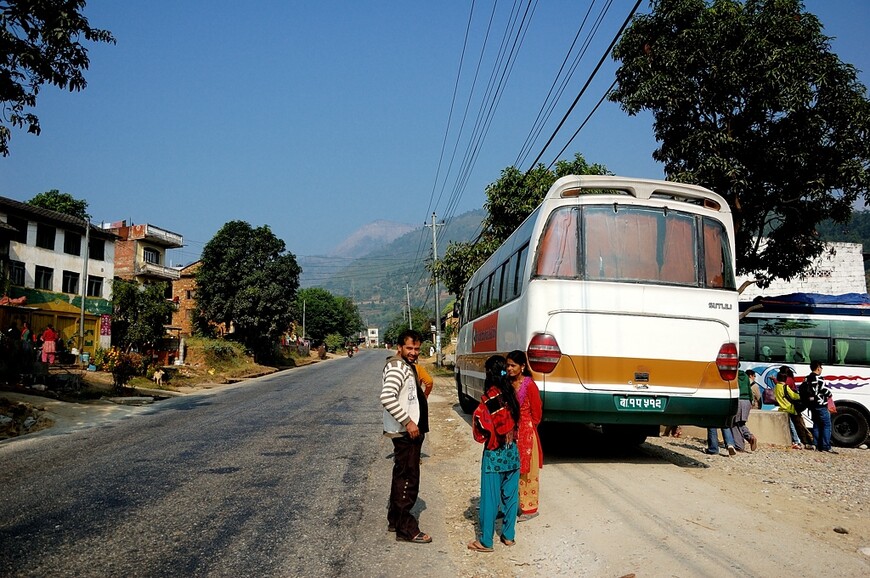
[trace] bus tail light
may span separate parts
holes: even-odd
[[[716,359],[716,364],[721,378],[726,381],[732,381],[736,379],[739,366],[739,361],[737,347],[735,343],[726,343],[721,346]]]
[[[561,358],[561,352],[555,337],[549,334],[544,333],[540,333],[533,336],[528,347],[527,354],[530,370],[541,373],[549,373],[553,371]]]

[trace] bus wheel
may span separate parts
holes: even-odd
[[[478,406],[478,402],[474,399],[466,395],[463,391],[461,383],[457,376],[457,391],[459,404],[464,413],[468,414],[472,414]]]
[[[629,446],[638,446],[644,443],[649,434],[650,429],[649,426],[637,426],[617,424],[602,424],[602,432],[608,441],[613,445],[626,447]]]
[[[856,447],[862,444],[868,436],[868,422],[865,416],[858,410],[854,408],[846,406],[837,406],[837,413],[832,414],[832,441],[838,445],[844,447]]]

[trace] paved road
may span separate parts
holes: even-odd
[[[126,419],[61,436],[46,436],[0,445],[0,512],[0,576],[345,576],[362,564],[377,563],[376,546],[359,544],[360,534],[371,535],[377,523],[378,542],[389,539],[382,527],[386,490],[376,491],[388,478],[388,457],[379,433],[381,409],[377,401],[379,375],[385,356],[383,350],[308,366],[217,390],[163,401]]]

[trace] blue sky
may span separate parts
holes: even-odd
[[[40,137],[14,131],[10,157],[0,158],[0,195],[22,201],[53,188],[87,200],[95,221],[146,222],[184,235],[187,246],[171,255],[175,265],[192,262],[225,221],[244,220],[255,226],[268,224],[296,255],[324,255],[355,229],[378,218],[420,225],[435,211],[441,217],[482,207],[485,187],[509,164],[526,170],[541,150],[633,6],[635,0],[614,0],[544,128],[530,146],[523,146],[591,1],[544,0],[536,4],[495,108],[473,144],[470,140],[513,2],[476,0],[461,76],[459,66],[470,9],[469,1],[417,2],[410,1],[258,0],[247,3],[224,0],[155,0],[148,2],[89,1],[84,12],[93,26],[112,30],[118,45],[91,45],[87,89],[77,94],[44,87],[35,110],[43,126]],[[604,103],[561,157],[579,153],[621,175],[661,178],[664,171],[650,157],[655,146],[649,114],[629,118],[614,104]],[[863,84],[870,85],[870,51],[865,47],[870,26],[870,2],[863,0],[809,0],[805,7],[819,16],[840,58],[858,67]],[[612,82],[616,63],[608,59],[541,160],[549,165]],[[590,23],[607,2],[599,0],[592,7]],[[471,92],[473,73],[482,54],[475,92]],[[484,48],[485,28],[492,13],[492,31]],[[467,102],[471,102],[463,131],[458,130]],[[448,132],[455,85],[456,97]]]

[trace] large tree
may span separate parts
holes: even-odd
[[[92,216],[87,212],[88,204],[87,200],[81,200],[74,198],[70,193],[63,193],[56,189],[53,189],[36,195],[26,203],[30,205],[59,212],[85,220],[89,220]]]
[[[350,298],[337,296],[322,288],[315,287],[300,290],[297,295],[295,307],[297,323],[301,328],[304,314],[305,334],[315,342],[322,342],[328,335],[335,334],[347,338],[355,337],[358,332],[365,329],[357,307]]]
[[[110,31],[92,28],[83,14],[86,0],[1,0],[0,5],[0,105],[3,113],[0,117],[0,155],[9,156],[10,127],[26,128],[29,133],[39,134],[41,130],[38,117],[30,111],[36,104],[37,96],[42,85],[47,84],[72,91],[80,91],[87,85],[83,72],[89,68],[88,52],[82,41],[115,43]]]
[[[631,115],[647,109],[653,113],[655,137],[661,145],[652,156],[664,164],[669,179],[703,185],[724,196],[733,211],[737,238],[737,272],[754,274],[762,287],[775,278],[790,279],[800,274],[824,248],[815,228],[826,218],[842,223],[850,216],[852,203],[870,190],[870,109],[865,88],[857,79],[854,67],[841,61],[833,51],[818,19],[806,11],[799,0],[652,0],[652,13],[636,16],[612,53],[621,64],[617,72],[618,85],[609,97]]]
[[[286,251],[285,242],[274,235],[267,225],[255,228],[243,221],[232,221],[225,224],[205,246],[202,253],[201,264],[196,274],[197,289],[196,296],[201,329],[207,330],[209,325],[224,323],[226,327],[234,326],[233,338],[243,343],[255,356],[258,361],[269,361],[282,334],[288,329],[293,318],[293,304],[299,284],[300,269],[293,254]]]
[[[167,283],[143,285],[136,282],[117,279],[112,282],[113,317],[112,322],[112,337],[114,344],[125,350],[136,349],[141,351],[155,346],[160,339],[166,336],[165,324],[170,322],[173,305],[165,298]]]
[[[485,189],[487,200],[484,207],[487,211],[479,238],[474,242],[450,243],[443,258],[430,266],[450,293],[460,296],[467,280],[542,201],[548,190],[557,179],[565,175],[608,174],[607,168],[599,164],[590,164],[578,152],[571,161],[558,161],[553,171],[540,164],[525,173],[512,166],[504,169],[499,179]]]

